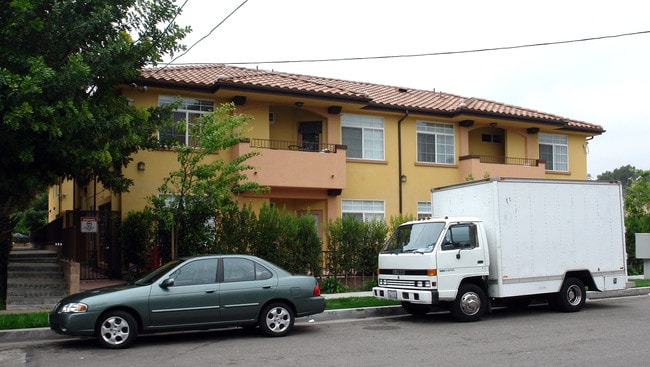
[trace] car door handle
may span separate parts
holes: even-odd
[[[204,293],[212,294],[210,293],[214,293],[217,291],[215,290],[208,290]]]
[[[482,260],[478,260],[477,263],[479,264],[483,264],[484,261]]]
[[[269,285],[265,285],[267,286],[264,286],[261,288],[266,289],[270,289],[273,287]]]

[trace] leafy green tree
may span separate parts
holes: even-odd
[[[607,171],[597,176],[597,181],[608,181],[612,180],[621,182],[624,191],[625,193],[627,189],[632,183],[635,180],[639,177],[638,171],[635,167],[630,165],[626,165],[613,170],[614,171]]]
[[[82,184],[95,180],[114,192],[125,192],[133,182],[123,176],[121,169],[130,162],[132,152],[156,146],[155,132],[165,115],[158,108],[140,109],[132,106],[116,86],[128,84],[137,77],[139,70],[146,65],[156,65],[165,54],[173,54],[183,49],[178,43],[190,30],[179,26],[173,21],[180,11],[173,0],[58,0],[6,0],[0,4],[0,158],[0,212],[0,297],[5,298],[7,261],[11,245],[11,233],[16,222],[11,219],[11,213],[24,208],[36,193],[45,191],[48,185],[56,184],[60,178],[73,179]]]
[[[47,193],[38,193],[35,197],[27,209],[13,214],[17,219],[16,226],[14,230],[18,233],[28,234],[38,229],[47,224],[48,200]]]
[[[217,154],[241,142],[248,131],[247,126],[252,117],[241,114],[234,114],[235,108],[233,103],[226,103],[219,106],[214,112],[208,113],[199,118],[189,132],[197,140],[197,146],[176,145],[176,155],[180,169],[170,172],[157,191],[163,195],[150,198],[155,207],[166,213],[166,222],[170,227],[175,245],[171,255],[173,259],[180,255],[191,255],[207,251],[212,241],[209,228],[210,222],[214,226],[215,217],[222,211],[237,207],[234,195],[247,192],[262,192],[267,190],[254,182],[248,181],[245,171],[253,168],[245,162],[259,153],[253,151],[227,161]]]
[[[635,170],[636,179],[632,180],[628,188],[625,198],[625,209],[626,243],[628,258],[628,271],[632,274],[638,274],[642,272],[642,264],[635,256],[635,233],[650,233],[650,171]]]

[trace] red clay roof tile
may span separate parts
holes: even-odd
[[[269,92],[301,94],[326,98],[333,98],[354,100],[367,104],[368,108],[377,109],[416,111],[420,113],[442,114],[451,115],[463,113],[469,115],[479,115],[537,121],[561,125],[563,128],[589,132],[598,134],[604,132],[601,126],[517,106],[476,98],[468,98],[446,93],[408,88],[296,74],[231,66],[218,64],[208,65],[174,66],[159,68],[150,68],[141,70],[140,82],[152,82],[160,85],[171,84],[181,86],[208,88],[227,87],[233,89],[257,89]]]

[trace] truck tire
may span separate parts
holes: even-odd
[[[451,311],[452,315],[457,321],[464,322],[468,322],[479,321],[486,312],[488,304],[488,300],[486,295],[482,288],[474,284],[463,284],[459,290],[456,299],[451,304]]]
[[[422,316],[426,314],[431,311],[431,308],[427,305],[420,304],[416,304],[408,302],[402,301],[404,302],[401,302],[402,307],[407,313],[412,315],[415,316]]]
[[[555,299],[552,303],[558,310],[565,312],[576,312],[581,310],[586,300],[586,291],[583,283],[579,278],[567,277],[564,282],[559,293],[556,295]]]

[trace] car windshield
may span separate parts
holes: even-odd
[[[179,264],[185,261],[184,259],[177,259],[169,262],[155,269],[141,278],[135,281],[134,284],[140,286],[153,284],[152,283],[159,279],[170,270],[175,267]]]
[[[445,222],[420,222],[416,223],[403,225],[398,228],[384,245],[381,252],[394,254],[403,253],[423,253],[432,251],[439,237],[445,226]]]

